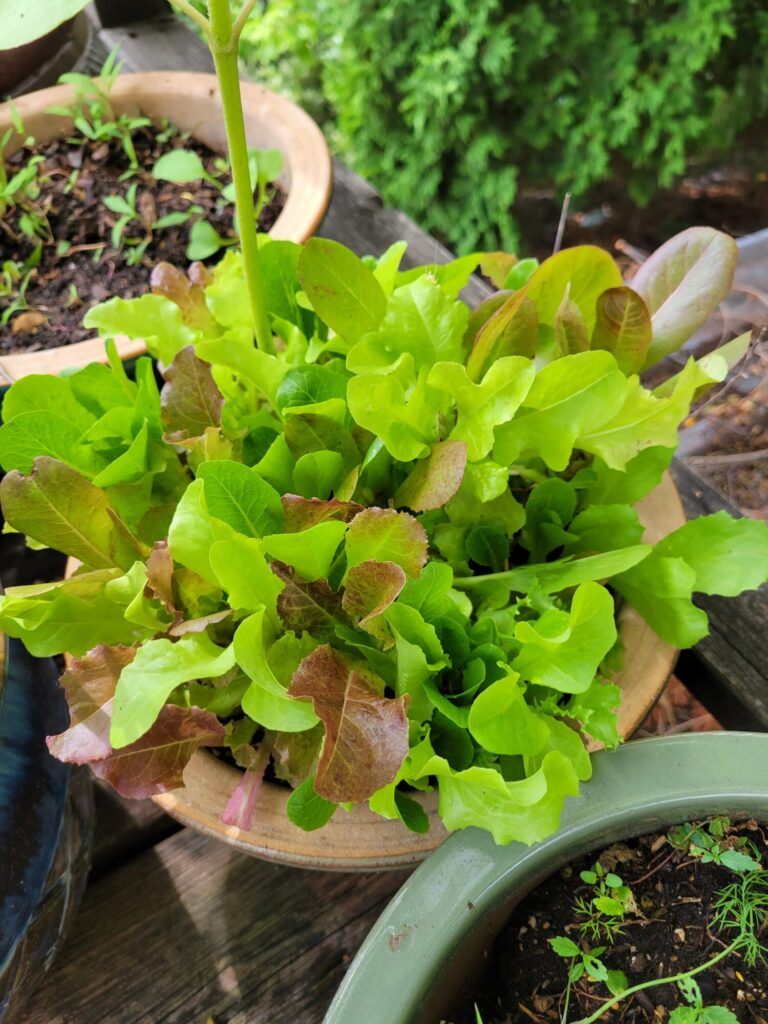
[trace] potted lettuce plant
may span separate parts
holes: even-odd
[[[697,391],[723,374],[725,361],[691,362],[659,391],[646,391],[636,373],[709,311],[715,292],[681,331],[672,312],[714,251],[730,252],[730,240],[702,228],[673,239],[630,290],[606,253],[590,248],[564,251],[473,314],[457,295],[477,259],[400,273],[401,247],[369,265],[337,243],[314,238],[304,246],[266,240],[259,250],[273,352],[257,348],[243,257],[228,253],[205,290],[110,301],[89,314],[104,334],[141,332],[166,374],[159,392],[150,359],[140,360],[132,382],[113,353],[111,367],[93,365],[64,378],[29,377],[7,393],[0,442],[2,510],[12,527],[79,560],[81,567],[65,582],[10,590],[0,604],[0,626],[39,656],[68,651],[74,658],[62,681],[74,717],[50,748],[62,759],[90,765],[126,795],[145,796],[181,786],[187,761],[198,748],[218,749],[228,778],[222,834],[259,824],[264,775],[292,784],[280,796],[291,823],[311,830],[324,824],[341,805],[361,805],[423,833],[429,821],[416,793],[437,785],[440,819],[449,830],[479,824],[501,841],[541,839],[555,828],[563,802],[591,772],[583,736],[616,745],[614,668],[636,654],[617,643],[616,601],[625,601],[671,646],[689,646],[706,633],[706,616],[690,600],[694,592],[734,594],[768,577],[768,532],[764,523],[703,516],[649,545],[634,504],[658,485],[674,451],[678,426]],[[629,303],[645,327],[631,342],[614,302]],[[681,253],[696,256],[676,283]],[[728,277],[718,260],[705,274]]]
[[[81,564],[65,582],[9,591],[0,604],[0,626],[39,655],[68,651],[74,658],[62,680],[73,722],[50,746],[65,762],[88,763],[125,795],[157,797],[182,818],[255,852],[300,863],[358,867],[402,862],[441,841],[428,810],[449,830],[479,824],[499,842],[539,840],[555,829],[563,803],[591,773],[586,741],[617,744],[615,670],[644,658],[647,640],[624,645],[616,624],[617,604],[628,605],[669,648],[695,643],[708,629],[693,592],[736,594],[768,579],[768,533],[765,524],[714,515],[680,526],[679,509],[647,535],[635,505],[659,485],[676,446],[678,425],[698,392],[722,376],[749,339],[685,368],[655,392],[644,388],[638,372],[681,345],[727,294],[736,259],[733,239],[707,228],[685,231],[650,258],[629,289],[609,255],[591,246],[562,251],[537,268],[500,254],[466,256],[445,266],[399,270],[405,244],[365,261],[340,244],[315,237],[304,245],[251,236],[242,122],[231,52],[236,34],[227,3],[210,0],[210,21],[198,15],[216,58],[244,237],[242,254],[229,252],[206,285],[177,278],[173,289],[97,306],[87,320],[105,336],[142,336],[166,376],[159,392],[150,359],[140,360],[130,381],[110,345],[110,366],[92,365],[63,378],[27,377],[6,394],[0,437],[3,512],[11,527],[69,554]],[[458,296],[478,265],[502,287],[474,312]],[[370,837],[370,857],[345,846],[349,819]],[[370,811],[384,819],[393,847],[371,825]]]

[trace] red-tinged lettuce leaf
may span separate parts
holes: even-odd
[[[384,682],[371,673],[350,663],[336,650],[324,644],[304,659],[294,675],[289,694],[297,698],[309,698],[325,727],[326,733],[315,782],[317,794],[334,802],[359,802],[367,799],[381,787],[393,782],[408,752],[407,697],[389,698],[383,696]]]
[[[598,298],[596,321],[590,344],[591,349],[607,350],[613,353],[622,372],[628,375],[639,372],[642,368],[652,339],[652,330],[650,313],[642,298],[631,288],[624,286],[607,290]]]
[[[555,316],[554,329],[555,337],[559,353],[565,355],[587,351],[589,347],[589,337],[584,319],[577,305],[571,301],[567,291]]]
[[[315,772],[324,733],[322,724],[318,723],[310,729],[296,733],[278,732],[274,738],[273,753],[276,776],[290,784],[294,789]]]
[[[166,433],[173,441],[200,437],[208,427],[220,426],[223,397],[213,378],[210,364],[198,358],[193,347],[189,346],[179,351],[165,373],[166,382],[161,393],[162,420]]]
[[[502,289],[511,270],[519,260],[516,256],[502,251],[493,251],[482,254],[479,265],[481,273],[490,279],[496,288]]]
[[[540,326],[554,327],[556,315],[565,294],[578,308],[586,324],[587,332],[589,337],[595,324],[597,299],[606,289],[621,286],[622,280],[618,266],[606,251],[595,246],[583,245],[562,250],[544,261],[530,278],[525,290],[527,295],[536,305]]]
[[[205,300],[205,286],[213,280],[213,275],[199,262],[191,264],[187,274],[167,262],[162,262],[155,265],[150,276],[151,292],[156,295],[163,295],[179,306],[184,324],[203,333],[215,327],[215,321],[208,309]]]
[[[410,579],[418,577],[427,559],[428,538],[425,530],[417,520],[408,514],[390,509],[367,508],[350,522],[345,541],[348,568],[369,560],[392,561],[399,565]]]
[[[292,567],[274,560],[270,567],[272,571],[285,585],[277,598],[277,610],[286,630],[292,630],[298,634],[306,631],[317,637],[331,635],[338,623],[347,623],[347,617],[342,608],[342,594],[333,592],[325,580],[309,582],[300,577]]]
[[[38,457],[34,462],[31,474],[27,477],[15,470],[7,474],[0,485],[0,497],[5,518],[14,528],[43,544],[72,556],[90,568],[106,568],[117,566],[126,570],[142,555],[139,545],[110,506],[106,494],[69,466],[49,457]]]
[[[175,605],[175,597],[173,591],[173,557],[169,548],[167,538],[154,544],[146,563],[147,579],[145,594],[148,598],[161,600],[166,610],[178,621],[181,616]]]
[[[60,679],[70,711],[70,725],[63,733],[47,738],[49,751],[59,760],[70,763],[82,764],[105,758],[112,753],[109,737],[112,713],[112,705],[117,681],[124,667],[132,661],[137,651],[134,647],[100,645],[81,658],[75,659]]]
[[[94,774],[110,783],[121,796],[133,799],[142,799],[177,788],[183,784],[183,771],[192,756],[199,747],[221,746],[225,743],[226,731],[215,715],[196,707],[185,708],[167,704],[162,709],[153,726],[137,741],[112,753],[109,757],[90,763]]]
[[[471,352],[467,361],[467,373],[470,379],[475,381],[480,380],[498,357],[516,355],[532,358],[535,354],[538,340],[538,317],[536,307],[523,290],[512,294],[490,317],[478,332]]]
[[[168,631],[168,635],[174,637],[179,637],[190,634],[197,633],[203,633],[209,625],[216,624],[226,619],[232,615],[232,609],[226,609],[221,611],[192,619],[183,620],[173,625]]]
[[[449,441],[433,444],[430,454],[426,459],[419,461],[397,491],[393,500],[395,505],[408,507],[417,513],[439,508],[445,505],[458,491],[463,479],[467,460],[467,444],[463,441]]]
[[[478,333],[496,311],[502,307],[513,294],[512,290],[501,290],[490,295],[473,310],[469,319],[463,340],[463,345],[471,350]]]
[[[738,250],[733,238],[710,227],[692,227],[671,238],[647,259],[632,280],[632,286],[645,302],[651,312],[653,337],[644,365],[649,367],[666,355],[677,350],[708,318],[729,293],[738,259]]]
[[[283,531],[287,533],[303,531],[311,527],[329,520],[338,520],[348,523],[356,515],[363,510],[363,506],[356,502],[331,499],[326,501],[316,498],[305,498],[295,494],[284,494],[281,499],[285,517]]]
[[[350,569],[345,580],[345,588],[342,600],[342,606],[349,615],[359,618],[359,625],[364,626],[394,602],[404,587],[407,578],[402,568],[394,562],[368,560]]]

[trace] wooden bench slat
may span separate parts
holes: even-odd
[[[365,875],[324,873],[276,866],[247,856],[199,834],[184,829],[90,886],[73,930],[52,969],[17,1024],[204,1024],[210,1018],[220,1024],[317,1024],[340,981],[347,964],[384,905],[405,878],[402,872]]]
[[[720,721],[726,728],[768,731],[768,585],[757,591],[749,591],[736,598],[698,596],[695,601],[710,617],[710,634],[691,650],[682,653],[676,671],[685,684]],[[683,463],[675,459],[672,470],[688,519],[723,510],[738,518],[741,514],[728,500]]]

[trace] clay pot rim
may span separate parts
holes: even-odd
[[[332,189],[332,162],[327,143],[319,128],[306,112],[289,100],[253,83],[241,82],[246,133],[252,137],[262,131],[274,146],[283,152],[286,166],[279,180],[288,191],[286,203],[270,233],[273,238],[302,243],[314,233],[327,209]],[[220,115],[211,116],[215,110],[220,110],[218,82],[214,74],[164,71],[160,72],[138,72],[120,75],[109,97],[117,111],[142,109],[155,119],[167,114],[179,127],[205,139],[210,148],[223,150],[223,125]],[[106,362],[104,339],[96,337],[67,346],[0,356],[0,386],[8,385],[25,376],[38,373],[58,373],[65,369],[80,368],[92,362]],[[14,104],[30,133],[43,142],[67,133],[69,122],[66,118],[44,113],[51,106],[71,104],[74,94],[73,86],[59,85],[17,97]],[[145,342],[118,335],[114,338],[120,358],[126,361],[147,353]],[[13,126],[7,109],[0,112],[0,135]],[[14,130],[7,152],[14,152],[22,140]],[[175,98],[184,97],[185,107],[171,117]],[[210,111],[207,122],[200,111]],[[260,115],[263,107],[272,118]]]
[[[451,837],[405,884],[386,908],[355,957],[325,1017],[324,1024],[355,1024],[363,1018],[369,1024],[434,1024],[447,1010],[440,992],[449,965],[452,978],[463,977],[504,924],[513,906],[558,868],[580,856],[615,842],[686,821],[720,814],[768,821],[768,740],[764,734],[717,732],[659,737],[630,743],[616,751],[601,753],[595,758],[593,779],[583,786],[580,798],[567,804],[559,832],[535,846],[495,846],[489,835],[475,828]]]

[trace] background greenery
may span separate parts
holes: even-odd
[[[297,99],[323,124],[337,152],[380,189],[388,203],[399,205],[428,229],[443,235],[457,250],[516,246],[512,205],[520,183],[550,185],[578,196],[609,177],[627,181],[633,199],[646,199],[658,185],[671,185],[690,159],[726,152],[740,131],[768,110],[768,6],[758,0],[533,0],[269,0],[254,14],[243,39],[243,60],[250,76]]]

